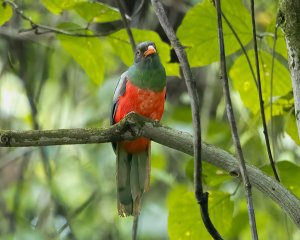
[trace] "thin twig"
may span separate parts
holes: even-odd
[[[256,37],[262,39],[265,37],[270,37],[274,38],[274,34],[270,32],[263,32],[261,33],[256,33]]]
[[[63,224],[58,230],[58,234],[61,234],[65,229],[67,227],[70,225],[69,222],[70,219],[75,217],[81,213],[94,199],[96,195],[96,192],[93,192],[89,198],[81,205],[72,212],[69,214],[68,218],[69,220],[65,221],[67,222]]]
[[[16,188],[13,201],[13,209],[12,220],[11,225],[12,223],[11,229],[14,233],[17,229],[16,228],[16,224],[18,220],[20,202],[22,198],[21,195],[22,190],[24,185],[24,175],[28,165],[30,153],[25,153],[23,157],[21,165],[19,171]]]
[[[31,26],[31,28],[27,29],[22,29],[18,31],[21,32],[34,32],[35,35],[39,35],[52,33],[60,35],[64,35],[72,37],[76,37],[91,38],[105,37],[113,39],[130,44],[130,42],[126,40],[110,35],[114,32],[114,30],[109,32],[99,34],[89,33],[84,33],[86,34],[76,32],[72,32],[61,29],[56,28],[36,23],[29,17],[24,14],[22,10],[20,10],[19,6],[13,2],[9,0],[4,0],[4,3],[9,4],[13,7],[16,13],[24,20],[29,22]],[[86,28],[81,28],[75,30],[77,31],[88,31],[87,26]],[[11,36],[11,33],[7,33],[5,34]]]
[[[3,215],[5,220],[7,220],[7,223],[9,227],[9,231],[12,233],[14,232],[15,224],[15,220],[13,212],[9,211],[7,206],[6,199],[5,200],[3,194],[0,195],[0,196],[0,210],[2,214]],[[4,224],[4,221],[2,221],[2,224]]]
[[[257,81],[255,75],[250,59],[246,50],[237,33],[230,22],[227,18],[223,12],[222,11],[222,16],[230,29],[238,42],[243,52],[243,53],[245,56],[251,72],[253,78],[256,86],[257,86]]]
[[[194,174],[195,196],[200,207],[202,218],[207,230],[211,235],[215,239],[222,239],[222,238],[212,223],[209,216],[208,209],[208,192],[203,193],[202,178],[202,170],[201,147],[201,131],[200,114],[198,94],[197,92],[196,83],[193,77],[185,51],[181,44],[177,38],[173,29],[170,24],[163,7],[159,0],[152,0],[152,4],[154,8],[156,14],[159,20],[161,25],[170,41],[171,44],[175,51],[180,63],[190,98],[192,114],[194,138],[193,137],[194,155]]]
[[[24,47],[22,43],[19,46],[21,63],[20,65],[19,74],[20,78],[23,83],[26,95],[29,105],[31,113],[32,125],[33,129],[35,130],[39,130],[39,123],[37,117],[38,113],[33,91],[32,91],[30,83],[28,81],[29,76],[27,76],[28,67],[24,50]],[[40,148],[40,153],[42,160],[45,173],[47,177],[49,184],[52,178],[52,175],[48,156],[45,150],[45,148]]]
[[[29,17],[24,14],[24,13],[15,2],[8,0],[4,0],[3,3],[11,5],[16,13],[23,19],[28,22],[31,26],[31,28],[25,29],[20,29],[19,32],[30,32],[32,31],[37,35],[47,34],[52,33],[76,37],[92,38],[99,37],[108,37],[115,38],[112,36],[107,36],[113,32],[111,32],[99,34],[97,34],[85,33],[87,34],[72,32],[50,26],[39,24],[35,22]],[[85,28],[81,28],[75,30],[80,31],[86,31],[90,29]]]
[[[128,35],[132,49],[133,53],[135,53],[136,46],[131,29],[126,18],[126,14],[122,5],[121,0],[116,0],[118,6],[122,19],[123,23]]]
[[[238,42],[245,56],[249,67],[253,78],[256,86],[257,86],[257,82],[255,74],[248,54],[246,49],[238,35],[233,26],[226,16],[223,11],[221,13],[223,18],[228,26],[232,32],[235,38]],[[216,6],[215,4],[215,0],[213,0],[213,5]]]
[[[187,154],[193,156],[193,135],[167,127],[165,127],[154,121],[133,113],[130,113],[118,123],[112,126],[99,129],[68,129],[46,130],[13,131],[9,130],[0,130],[0,147],[16,147],[65,145],[84,144],[95,144],[113,142],[117,142],[127,140],[133,140],[140,137],[145,137],[160,144]],[[277,203],[289,216],[300,230],[300,200],[282,185],[274,179],[270,177],[254,166],[246,163],[249,177],[253,186]],[[203,160],[225,171],[234,177],[241,177],[238,160],[226,151],[212,145],[202,142],[202,152]]]
[[[131,16],[131,18],[133,18],[137,16],[139,13],[140,15],[140,11],[141,11],[144,4],[145,0],[141,0],[141,2],[134,12]]]
[[[239,163],[241,173],[247,197],[248,211],[252,236],[252,239],[258,239],[256,226],[255,215],[253,205],[251,186],[246,168],[246,165],[243,154],[237,129],[235,118],[232,105],[229,87],[227,72],[226,66],[225,49],[224,43],[222,21],[220,0],[216,0],[217,15],[218,23],[218,29],[219,41],[220,53],[221,75],[221,79],[223,79],[223,89],[226,101],[227,116],[230,124],[232,135],[236,150],[237,156]]]
[[[272,52],[272,60],[271,65],[270,84],[270,98],[269,102],[270,106],[270,129],[272,141],[272,148],[274,156],[275,160],[276,158],[274,142],[275,143],[274,133],[273,112],[273,86],[274,68],[275,58],[275,54],[277,39],[277,35],[279,24],[278,25],[279,17],[277,14],[276,22],[274,30],[274,34]]]
[[[241,185],[242,181],[239,181],[236,187],[232,193],[230,193],[230,196],[234,196],[237,192],[239,188]]]
[[[8,153],[4,155],[1,155],[0,158],[4,159],[3,160],[0,164],[0,172],[3,171],[5,171],[5,168],[9,166],[9,165],[14,163],[18,160],[20,160],[23,155],[32,153],[35,150],[31,148],[26,148],[28,149],[16,149],[15,151],[11,151]]]
[[[267,150],[269,158],[275,177],[280,182],[279,178],[271,152],[268,134],[267,130],[265,117],[264,110],[264,104],[262,98],[261,90],[260,77],[260,73],[258,73],[259,77],[259,84],[256,79],[254,71],[248,55],[246,50],[236,32],[231,24],[223,12],[222,11],[222,16],[234,35],[240,46],[245,56],[248,63],[249,67],[259,93],[260,107],[262,120],[264,129],[265,139],[267,147]],[[277,38],[277,35],[275,36],[269,34],[261,35],[256,34],[257,37],[262,37],[266,35],[269,36],[273,36],[271,37]],[[271,77],[271,85],[272,83],[273,77]],[[274,58],[272,58],[272,63],[273,65]],[[272,103],[271,105],[271,113],[272,111]],[[276,45],[276,40],[274,42]],[[272,73],[273,75],[273,69],[272,71],[271,75]],[[271,129],[272,127],[272,122],[271,124]],[[272,93],[271,91],[271,95],[272,97]],[[277,34],[277,33],[278,32],[274,33]],[[272,87],[271,90],[272,92]]]
[[[255,22],[254,5],[254,0],[250,0],[251,4],[251,13],[252,23],[253,37],[254,47],[255,57],[256,69],[258,88],[259,102],[260,106],[260,110],[262,121],[263,127],[263,131],[265,139],[267,150],[268,155],[270,163],[271,166],[276,180],[280,182],[280,180],[273,158],[271,150],[268,132],[265,115],[264,108],[264,102],[262,94],[261,82],[260,75],[260,71],[258,55],[258,51],[256,35],[256,26]]]
[[[136,240],[137,238],[138,225],[139,221],[139,215],[135,215],[137,216],[134,216],[132,230],[132,240]]]

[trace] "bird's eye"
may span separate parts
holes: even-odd
[[[141,52],[139,49],[136,53],[138,57],[141,53]]]

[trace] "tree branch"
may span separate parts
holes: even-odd
[[[193,129],[194,135],[193,139],[194,159],[194,178],[195,196],[197,201],[200,206],[200,210],[203,222],[207,230],[214,239],[222,239],[222,238],[213,224],[209,216],[208,207],[208,193],[203,191],[202,180],[202,167],[201,146],[202,142],[201,137],[201,130],[200,111],[198,94],[196,86],[196,82],[192,75],[186,53],[183,47],[180,42],[177,38],[175,32],[170,24],[165,12],[164,8],[159,0],[152,0],[152,4],[154,8],[156,14],[162,27],[168,38],[178,58],[180,63],[187,88],[190,99],[191,110],[192,114]]]
[[[223,12],[222,10],[221,13],[221,14],[228,27],[229,27],[232,33],[239,44],[243,52],[244,56],[245,56],[249,67],[254,81],[256,86],[257,86],[257,82],[256,78],[251,62],[248,54],[246,49],[237,33],[234,28],[233,26],[226,16]],[[215,1],[216,0],[213,0],[213,3],[216,8]]]
[[[255,21],[254,4],[254,0],[250,0],[251,6],[251,13],[253,37],[254,48],[255,56],[256,69],[257,79],[257,83],[259,99],[261,117],[263,126],[263,130],[266,146],[270,164],[276,180],[280,182],[280,180],[272,154],[270,144],[265,114],[264,109],[264,102],[262,92],[261,80],[260,75],[260,71],[258,55],[258,51],[256,35],[256,25]]]
[[[252,239],[256,240],[258,239],[257,232],[253,202],[252,195],[251,184],[246,167],[246,163],[245,162],[243,153],[240,142],[234,113],[230,94],[228,78],[226,66],[225,50],[225,46],[224,42],[222,22],[221,11],[221,4],[220,0],[216,0],[217,17],[218,27],[218,31],[220,54],[220,61],[221,79],[223,83],[223,91],[225,96],[226,104],[227,115],[228,119],[231,129],[232,136],[236,151],[242,178],[244,185],[247,201],[247,205],[250,224]]]
[[[270,133],[272,141],[271,140],[272,146],[272,151],[274,156],[275,162],[276,160],[276,156],[275,139],[274,130],[273,111],[273,91],[274,73],[275,57],[275,53],[277,40],[279,23],[280,19],[279,20],[279,15],[277,14],[275,27],[274,29],[274,33],[272,51],[271,69],[270,78],[270,95],[269,99],[270,107]]]
[[[193,140],[190,134],[166,127],[156,122],[133,113],[130,113],[123,119],[119,123],[109,127],[96,129],[71,129],[49,130],[36,130],[22,131],[0,130],[0,147],[17,147],[40,146],[60,145],[105,143],[124,140],[131,140],[143,136],[149,138],[158,143],[193,156]],[[300,230],[300,200],[282,185],[272,178],[250,164],[246,164],[248,175],[253,186],[277,203],[289,216]],[[234,177],[241,177],[239,166],[237,159],[227,152],[217,147],[204,143],[202,145],[202,159],[207,162],[227,172]]]
[[[23,10],[21,10],[19,6],[14,2],[9,0],[4,0],[2,4],[8,4],[14,9],[15,13],[19,15],[23,20],[28,22],[29,23],[31,27],[26,29],[19,29],[18,33],[23,33],[34,32],[35,35],[49,34],[52,33],[56,34],[69,36],[76,37],[90,38],[107,37],[122,41],[125,41],[123,40],[115,37],[108,35],[115,31],[109,32],[96,34],[92,33],[82,33],[80,32],[89,30],[88,27],[80,29],[76,29],[76,32],[70,31],[65,30],[41,24],[39,24],[35,22],[29,17],[24,14]],[[30,37],[22,35],[18,35],[13,31],[9,29],[1,29],[0,33],[11,37],[32,40]]]
[[[127,32],[127,34],[129,38],[133,53],[134,55],[136,48],[136,44],[130,27],[127,20],[125,11],[122,4],[121,0],[116,0],[117,5],[119,9],[119,11],[121,15],[124,26]]]

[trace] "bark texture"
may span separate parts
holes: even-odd
[[[289,70],[290,70],[294,96],[295,106],[295,115],[297,124],[298,132],[298,136],[300,140],[300,0],[281,0],[280,2],[278,15],[282,30],[284,31],[288,52]]]

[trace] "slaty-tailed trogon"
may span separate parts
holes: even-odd
[[[119,81],[114,94],[111,118],[111,124],[117,123],[130,112],[134,112],[149,118],[156,120],[160,120],[163,114],[166,91],[166,75],[165,70],[160,61],[155,44],[153,42],[147,41],[139,44],[136,49],[134,63],[127,71],[122,74]],[[118,211],[120,216],[138,215],[141,208],[141,198],[143,193],[149,189],[150,175],[150,140],[146,138],[139,138],[133,141],[125,141],[114,143],[113,144],[117,160],[117,185]]]

